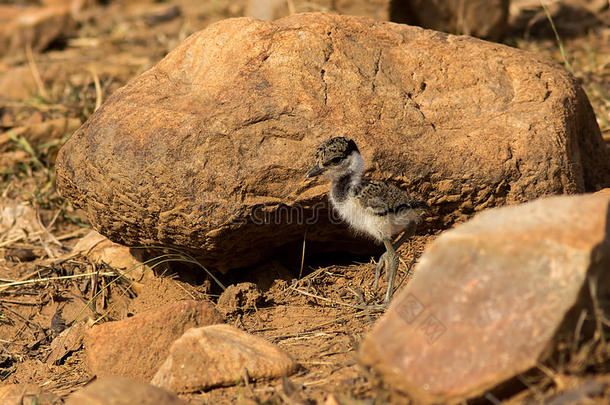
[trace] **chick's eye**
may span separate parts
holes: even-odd
[[[340,162],[341,161],[341,157],[336,157],[330,160],[331,165],[332,164],[336,164]]]

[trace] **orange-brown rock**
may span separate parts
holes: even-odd
[[[223,20],[192,36],[155,66],[113,94],[72,137],[59,152],[57,163],[57,186],[61,193],[84,210],[95,229],[115,242],[128,245],[167,244],[196,251],[204,264],[222,271],[252,264],[280,251],[299,257],[306,228],[308,253],[319,243],[334,249],[346,238],[344,229],[329,219],[325,183],[304,180],[316,147],[331,136],[348,135],[360,146],[372,177],[388,180],[426,199],[432,207],[429,224],[445,227],[483,208],[529,200],[543,195],[581,192],[605,187],[610,181],[610,160],[589,102],[577,81],[561,67],[535,55],[502,45],[359,17],[315,13],[290,16],[272,23],[244,18]]]
[[[263,294],[256,284],[248,282],[244,282],[228,286],[218,299],[216,309],[222,314],[226,316],[227,315],[239,313],[243,311],[254,310],[263,302]]]
[[[99,377],[110,376],[118,376],[127,377],[143,381],[149,381],[166,358],[171,344],[189,328],[221,323],[222,319],[210,303],[198,301],[181,301],[174,304],[164,306],[156,310],[146,312],[118,321],[105,323],[94,327],[86,332],[84,344],[87,354],[89,366],[93,374]]]
[[[94,382],[82,389],[70,395],[66,400],[65,405],[131,405],[135,404],[142,405],[185,405],[188,403],[178,398],[175,394],[149,384],[122,377],[105,377]]]
[[[606,312],[610,289],[610,196],[602,194],[580,196],[566,196],[543,199],[522,205],[495,209],[480,214],[470,221],[442,234],[425,252],[416,270],[414,279],[393,300],[389,309],[365,339],[361,352],[362,361],[378,370],[391,385],[407,393],[418,403],[456,403],[491,390],[546,361],[552,362],[552,355],[572,347],[581,340],[592,334],[595,315],[579,321],[582,313],[593,314],[591,294],[595,294],[595,300]]]
[[[212,387],[226,385],[234,385],[247,380],[265,379],[279,377],[291,374],[296,370],[297,365],[291,357],[278,347],[257,336],[251,335],[230,325],[213,325],[189,330],[171,346],[169,355],[152,380],[152,384],[172,391],[181,393],[205,390]]]
[[[125,270],[120,273],[126,277],[133,280],[141,280],[144,276],[153,277],[153,271],[150,266],[146,263],[142,249],[131,249],[125,246],[114,243],[95,231],[91,231],[80,239],[72,249],[72,254],[81,254],[91,262],[97,264],[105,264],[117,270]]]

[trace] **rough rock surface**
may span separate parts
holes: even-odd
[[[216,309],[225,316],[249,310],[256,310],[257,306],[263,302],[263,294],[256,284],[249,282],[245,282],[235,285],[229,285],[226,289],[220,296],[217,302]]]
[[[59,364],[69,355],[74,352],[79,350],[82,347],[84,335],[86,328],[84,322],[77,322],[64,330],[55,337],[51,343],[50,347],[51,351],[45,361],[48,365]]]
[[[166,244],[196,250],[204,264],[222,271],[260,261],[293,242],[298,256],[306,228],[309,252],[317,242],[328,249],[338,247],[338,241],[349,240],[344,229],[329,219],[325,183],[304,180],[316,147],[331,136],[345,135],[354,138],[365,157],[371,176],[387,180],[427,199],[432,208],[428,224],[445,226],[487,207],[533,199],[542,195],[578,192],[600,188],[610,183],[610,159],[586,95],[571,74],[548,61],[507,46],[364,18],[315,13],[290,16],[272,23],[244,18],[224,20],[193,35],[155,66],[112,95],[72,137],[60,151],[57,161],[57,185],[61,193],[85,211],[94,228],[115,242],[129,245]]]
[[[169,355],[152,380],[152,384],[161,387],[180,393],[204,390],[215,386],[239,384],[247,378],[251,380],[280,377],[291,374],[296,370],[297,365],[293,359],[278,347],[257,336],[251,335],[230,325],[213,325],[189,330],[171,346]]]
[[[187,403],[179,398],[174,394],[158,387],[153,386],[149,384],[125,378],[117,377],[108,377],[97,380],[84,388],[70,395],[66,400],[65,405],[72,405],[140,405],[186,405]]]
[[[412,281],[394,299],[389,309],[366,338],[361,349],[362,362],[379,370],[396,388],[409,393],[417,403],[436,403],[457,402],[483,393],[547,360],[562,347],[572,348],[577,321],[584,308],[592,315],[589,281],[596,286],[598,303],[608,302],[610,295],[610,196],[602,194],[555,197],[521,205],[490,210],[441,235],[424,253]],[[579,334],[583,337],[590,333],[589,325],[586,321]]]
[[[94,327],[86,333],[84,343],[88,358],[89,365],[93,373],[99,377],[108,376],[122,376],[144,381],[149,381],[166,358],[170,345],[189,328],[214,324],[222,322],[220,315],[216,312],[210,303],[198,301],[182,301],[174,304],[165,306],[156,310],[143,313],[119,321],[105,323]]]
[[[73,254],[78,253],[82,254],[92,262],[98,264],[104,263],[115,269],[119,269],[124,270],[123,275],[131,279],[139,280],[145,276],[153,276],[153,271],[145,262],[144,253],[142,249],[133,249],[114,243],[95,231],[91,231],[77,242],[72,251]]]

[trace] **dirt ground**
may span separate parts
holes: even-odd
[[[0,84],[14,96],[10,102],[0,97],[0,209],[12,203],[26,202],[34,208],[42,231],[0,240],[0,384],[33,383],[63,398],[94,379],[88,370],[83,349],[64,354],[58,365],[47,360],[54,356],[52,340],[74,321],[83,319],[93,323],[119,319],[181,299],[206,299],[216,303],[219,291],[209,280],[178,262],[157,269],[157,275],[136,282],[116,281],[113,268],[93,264],[81,255],[70,255],[72,246],[91,229],[82,212],[74,209],[57,194],[54,185],[54,161],[57,151],[72,133],[70,122],[83,122],[103,100],[133,77],[152,66],[190,34],[220,19],[244,15],[245,1],[220,0],[196,2],[170,0],[161,2],[116,0],[101,2],[86,9],[73,36],[55,42],[44,53],[23,53],[0,58]],[[374,264],[368,257],[355,257],[338,254],[310,258],[306,253],[303,267],[276,261],[249,272],[220,276],[225,285],[247,281],[257,283],[265,296],[260,304],[227,316],[227,322],[276,343],[294,357],[302,367],[297,374],[285,380],[264,381],[182,396],[193,404],[252,403],[320,403],[333,393],[340,404],[409,403],[409,399],[385,386],[383,381],[357,363],[357,347],[382,311],[369,306],[382,291],[372,292]],[[591,23],[558,15],[554,21],[565,50],[561,51],[545,16],[533,13],[514,19],[505,44],[545,55],[566,66],[580,79],[594,108],[605,140],[610,143],[610,45],[609,10],[594,14]],[[598,387],[598,400],[607,402],[610,397],[610,344],[597,342],[574,353],[574,359],[559,370],[544,369],[542,376],[522,378],[523,390],[500,398],[487,398],[491,403],[499,399],[514,403],[534,403],[565,399],[564,395],[585,392],[585,385]],[[397,279],[404,283],[416,275],[406,272],[436,235],[419,235],[400,250],[402,261]],[[169,8],[179,6],[180,13],[170,18]],[[51,121],[58,129],[51,131],[42,125]]]

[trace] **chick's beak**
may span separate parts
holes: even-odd
[[[315,177],[321,174],[324,170],[318,166],[317,164],[307,173],[306,178],[310,178]]]

